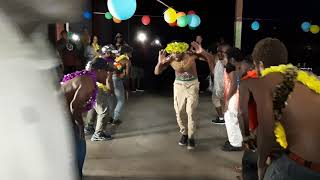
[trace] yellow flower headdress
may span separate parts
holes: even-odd
[[[320,80],[315,76],[307,72],[301,70],[297,70],[297,75],[296,80],[315,92],[315,93],[320,94]],[[288,143],[286,138],[286,134],[285,130],[280,121],[275,121],[275,126],[274,133],[276,137],[276,141],[280,144],[281,148],[282,146],[285,150],[288,146]],[[271,73],[280,73],[284,74],[288,71],[286,70],[290,69],[297,68],[290,64],[289,65],[285,65],[273,66],[262,71],[262,76],[265,76]]]
[[[165,50],[168,54],[177,53],[182,53],[186,52],[189,48],[189,45],[187,43],[183,42],[172,42],[174,43],[169,43],[165,49]]]

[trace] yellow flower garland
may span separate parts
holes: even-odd
[[[298,70],[297,75],[297,81],[303,84],[313,91],[318,94],[320,94],[320,80],[315,76],[307,72],[300,70]],[[282,125],[278,120],[275,124],[274,135],[275,133],[276,139],[276,140],[280,145],[282,147],[285,149],[288,147],[285,130]],[[263,75],[261,76],[265,76],[271,73],[276,73],[276,72],[285,74],[284,73],[287,71],[288,68],[295,68],[293,65],[290,64],[286,65],[273,66],[269,68],[264,69],[261,74]]]
[[[172,42],[174,43],[169,43],[165,49],[165,50],[168,54],[177,53],[182,53],[186,52],[189,48],[189,45],[187,43],[183,42]]]
[[[123,60],[129,60],[129,57],[126,55],[121,55],[115,59],[115,62],[119,62]]]
[[[103,90],[104,92],[109,93],[110,91],[111,90],[106,87],[108,86],[105,86],[105,85],[101,83],[97,83],[98,88]]]

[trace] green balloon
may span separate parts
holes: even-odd
[[[182,16],[180,17],[179,17],[177,21],[177,25],[180,27],[186,27],[188,24],[188,17],[186,16]]]
[[[113,17],[110,12],[106,12],[105,14],[105,18],[109,20],[113,18]]]

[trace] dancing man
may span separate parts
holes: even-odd
[[[277,39],[267,38],[257,43],[252,54],[253,59],[260,79],[250,79],[241,83],[240,94],[241,111],[244,116],[248,114],[248,104],[251,94],[257,105],[257,117],[258,122],[256,131],[258,159],[259,179],[270,180],[274,180],[278,179],[289,180],[307,179],[313,180],[320,179],[320,158],[319,154],[320,144],[318,140],[320,138],[319,129],[319,113],[320,99],[319,92],[320,82],[315,75],[302,71],[291,65],[287,65],[288,52],[283,43]],[[250,135],[249,126],[249,118],[244,118],[244,131],[246,137]]]
[[[174,107],[176,112],[176,116],[179,127],[182,134],[179,144],[183,146],[187,145],[187,148],[191,150],[195,148],[195,144],[194,135],[196,129],[195,118],[195,111],[198,105],[199,87],[199,83],[197,75],[196,64],[195,60],[196,60],[200,54],[204,59],[208,60],[212,60],[213,56],[209,53],[202,49],[201,45],[195,42],[192,42],[192,46],[195,50],[192,52],[188,51],[189,47],[188,43],[180,42],[173,42],[167,45],[166,49],[159,52],[158,63],[155,68],[154,72],[156,76],[157,75],[161,74],[164,70],[170,66],[175,70],[174,95]]]
[[[78,164],[79,172],[82,177],[82,169],[85,158],[86,152],[86,144],[84,134],[84,125],[82,115],[82,113],[91,110],[95,106],[98,89],[96,84],[97,82],[105,84],[109,74],[107,70],[110,68],[104,59],[95,59],[90,65],[89,70],[78,71],[74,73],[64,76],[62,83],[62,91],[64,92],[66,101],[69,108],[70,113],[75,134],[76,149]]]

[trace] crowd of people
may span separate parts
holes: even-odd
[[[272,38],[266,38],[257,43],[251,55],[244,56],[240,49],[232,47],[224,42],[218,46],[216,54],[210,53],[203,49],[199,42],[192,42],[190,47],[188,43],[182,42],[172,42],[163,50],[159,52],[158,62],[153,73],[159,75],[170,65],[175,71],[174,94],[174,107],[178,124],[182,135],[178,144],[189,149],[195,149],[196,119],[195,115],[199,97],[199,84],[195,60],[206,61],[213,77],[212,100],[217,113],[217,118],[211,121],[216,124],[225,124],[227,133],[228,139],[222,146],[222,151],[245,151],[242,163],[242,179],[250,180],[259,179],[271,180],[284,179],[320,179],[320,159],[318,153],[320,145],[316,139],[320,136],[317,132],[318,126],[317,106],[319,105],[320,81],[316,75],[302,70],[288,63],[288,53],[286,47],[280,40]]]
[[[192,151],[196,146],[195,136],[197,124],[196,112],[199,101],[199,92],[200,86],[196,64],[198,60],[207,63],[212,81],[212,97],[213,109],[217,112],[217,117],[211,121],[215,124],[225,124],[228,139],[220,146],[223,151],[244,151],[242,166],[242,179],[263,179],[270,180],[279,178],[288,179],[300,179],[307,176],[311,179],[319,179],[319,159],[317,152],[320,146],[315,142],[318,135],[317,131],[316,114],[317,110],[308,103],[312,99],[314,104],[319,104],[319,88],[320,82],[316,76],[309,72],[305,72],[292,65],[288,65],[288,53],[284,44],[279,39],[267,38],[262,40],[257,43],[251,55],[245,56],[240,49],[230,46],[224,42],[219,44],[215,53],[209,52],[202,47],[202,39],[198,37],[196,41],[189,43],[175,41],[168,44],[165,49],[159,51],[158,62],[154,70],[154,75],[159,75],[170,66],[175,70],[174,94],[174,107],[176,114],[177,123],[180,129],[181,137],[178,144]],[[124,41],[121,34],[117,34],[115,38],[115,45],[100,46],[98,36],[92,36],[91,40],[84,50],[84,54],[86,67],[81,70],[81,62],[77,62],[75,49],[76,45],[69,41],[64,30],[57,47],[63,62],[65,75],[60,83],[69,108],[75,134],[75,138],[79,171],[81,176],[86,150],[85,135],[91,135],[91,141],[104,141],[112,139],[111,133],[106,132],[106,124],[119,125],[123,122],[120,119],[128,92],[133,48]],[[307,151],[303,150],[306,146],[313,147]],[[289,168],[294,166],[294,170]]]

